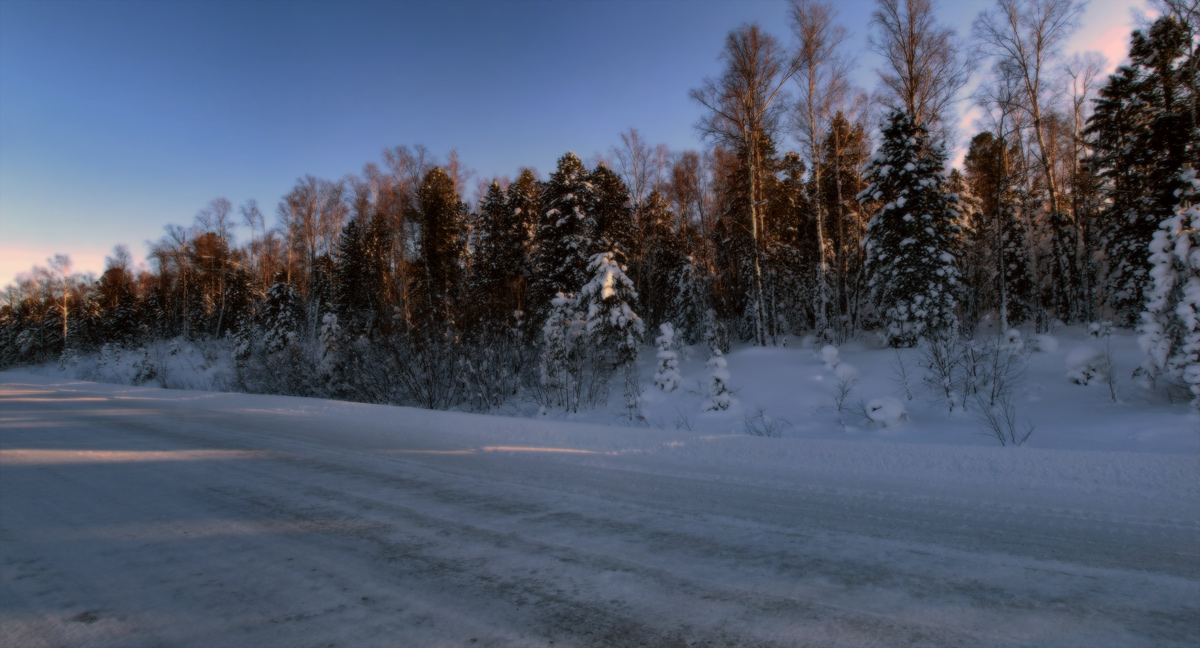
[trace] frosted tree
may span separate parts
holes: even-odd
[[[323,316],[320,337],[320,345],[318,361],[318,370],[325,389],[332,395],[336,396],[343,395],[348,387],[345,374],[345,360],[346,344],[345,333],[339,323],[338,316],[333,313],[327,313]]]
[[[268,353],[277,352],[295,344],[303,318],[301,299],[296,290],[286,283],[280,282],[270,286],[263,310],[264,350]]]
[[[593,218],[589,210],[593,204],[594,191],[588,174],[581,160],[574,153],[568,153],[558,160],[558,166],[546,186],[542,199],[544,211],[541,215],[535,237],[536,248],[533,256],[534,280],[531,289],[531,304],[536,313],[548,312],[549,303],[557,292],[574,292],[588,281],[588,264],[593,245],[591,237],[595,229]]]
[[[548,404],[561,406],[571,411],[577,411],[580,404],[583,379],[583,347],[586,341],[586,324],[577,311],[575,299],[559,291],[550,303],[549,313],[542,328],[542,348],[539,366],[539,380]]]
[[[654,377],[655,384],[664,391],[669,392],[673,391],[678,387],[682,380],[678,370],[678,360],[676,352],[672,350],[674,334],[674,329],[670,323],[664,323],[660,325],[661,335],[655,339],[655,343],[658,348],[657,356],[658,362],[658,368]]]
[[[1187,384],[1193,396],[1192,405],[1200,409],[1200,205],[1195,201],[1200,195],[1200,181],[1195,170],[1189,164],[1180,175],[1182,186],[1177,192],[1179,199],[1174,215],[1162,221],[1150,244],[1151,284],[1140,330],[1139,344],[1148,355],[1143,369],[1154,379],[1161,376]]]
[[[594,354],[600,367],[613,371],[635,365],[638,357],[638,345],[644,333],[644,323],[632,307],[638,296],[633,284],[617,261],[613,252],[604,252],[593,256],[588,267],[592,278],[580,291],[577,297],[578,309],[585,315],[589,353]]]
[[[709,397],[702,405],[702,410],[709,411],[728,410],[732,404],[732,395],[728,386],[730,375],[727,369],[727,363],[720,350],[714,347],[712,357],[707,361],[706,365],[710,372]]]
[[[860,203],[878,202],[884,205],[868,224],[866,242],[868,280],[871,297],[883,322],[886,341],[892,347],[912,347],[920,338],[951,332],[956,326],[956,295],[959,289],[959,274],[955,252],[960,233],[957,197],[945,191],[942,169],[946,156],[940,146],[932,145],[925,128],[915,124],[905,111],[892,111],[888,116],[880,149],[867,165],[866,176],[870,184],[859,196]]]

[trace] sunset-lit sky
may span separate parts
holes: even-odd
[[[520,167],[533,166],[545,175],[568,149],[586,158],[609,150],[628,127],[638,128],[646,140],[679,150],[703,148],[693,128],[701,112],[686,94],[705,77],[720,73],[718,58],[725,34],[743,22],[757,22],[789,44],[788,2],[669,0],[566,2],[537,1],[349,2],[81,2],[0,0],[0,287],[57,252],[71,255],[77,270],[99,273],[114,244],[126,243],[139,262],[167,223],[187,225],[211,199],[224,195],[237,206],[254,197],[271,220],[278,200],[305,173],[335,180],[379,160],[385,146],[424,144],[441,158],[453,148],[478,177],[515,176]],[[1092,0],[1066,51],[1100,50],[1114,67],[1125,53],[1135,8],[1144,11],[1144,0]],[[872,89],[878,60],[865,46],[872,0],[838,2],[840,22],[852,32],[848,50],[858,55],[858,83]],[[939,16],[963,35],[990,0],[941,0]]]

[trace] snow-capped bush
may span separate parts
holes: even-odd
[[[727,369],[727,362],[718,349],[714,349],[712,357],[707,361],[706,365],[710,372],[709,398],[702,405],[702,411],[727,410],[732,405],[733,399],[728,387],[730,375]]]
[[[1024,341],[1019,330],[1015,329],[1010,329],[1005,333],[1004,346],[1005,349],[1013,351],[1021,351],[1024,347]]]
[[[664,391],[670,392],[677,388],[682,379],[678,371],[678,360],[676,352],[671,350],[674,336],[674,329],[670,323],[664,323],[660,325],[661,334],[655,341],[659,350],[657,354],[658,364],[658,369],[655,374],[654,379],[655,384]]]
[[[826,345],[819,351],[819,357],[826,367],[833,368],[838,362],[838,350],[836,346],[832,345]]]
[[[1104,356],[1100,350],[1088,345],[1082,345],[1072,350],[1066,357],[1066,375],[1071,382],[1082,385],[1086,385],[1093,379],[1099,376],[1106,375],[1107,369]]]
[[[857,379],[860,375],[858,369],[854,366],[846,362],[841,362],[835,367],[834,371],[835,377],[840,381],[849,381]]]
[[[884,396],[870,400],[865,406],[867,415],[872,421],[884,427],[895,427],[907,418],[907,412],[902,401],[892,396]]]
[[[1094,338],[1107,337],[1111,335],[1112,331],[1112,321],[1102,321],[1100,322],[1093,322],[1089,323],[1088,328],[1089,335]]]
[[[1052,353],[1057,352],[1059,345],[1058,340],[1054,337],[1048,334],[1040,334],[1033,337],[1031,346],[1034,351],[1046,353]]]

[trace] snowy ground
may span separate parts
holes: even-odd
[[[1001,448],[970,414],[950,413],[923,393],[904,403],[909,420],[881,428],[833,408],[830,384],[835,374],[811,349],[741,349],[728,356],[739,405],[729,412],[701,414],[703,357],[682,362],[681,373],[696,393],[646,393],[649,427],[619,426],[615,410],[576,417],[587,422],[464,414],[291,398],[166,390],[80,382],[57,372],[0,374],[0,645],[28,646],[697,645],[845,645],[1193,646],[1200,638],[1200,420],[1186,406],[1170,405],[1126,379],[1116,404],[1104,385],[1073,386],[1065,378],[1064,360],[1080,344],[1105,344],[1066,332],[1054,351],[1034,354],[1019,394],[1019,415],[1037,426],[1026,446]],[[898,395],[888,367],[892,353],[858,345],[839,351],[862,375],[854,400]],[[759,406],[784,425],[782,439],[745,435],[742,420]],[[1114,361],[1132,371],[1139,358],[1128,334],[1117,333]]]

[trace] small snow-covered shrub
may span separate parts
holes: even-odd
[[[662,334],[654,341],[659,349],[657,354],[658,368],[654,377],[655,384],[664,391],[670,392],[676,389],[682,380],[678,370],[678,360],[676,352],[671,350],[674,336],[674,329],[670,323],[664,323],[659,326]]]
[[[859,383],[859,372],[857,368],[847,362],[842,362],[837,365],[834,372],[837,379],[834,395],[835,405],[839,413],[843,412],[846,408],[846,401]]]
[[[1066,357],[1066,374],[1068,379],[1075,384],[1086,385],[1096,377],[1106,375],[1107,369],[1104,356],[1100,350],[1088,345],[1082,345],[1072,350]]]
[[[702,411],[728,410],[732,403],[732,395],[728,387],[730,375],[727,369],[727,363],[720,350],[714,348],[712,357],[707,361],[706,365],[710,372],[709,398],[702,405]]]
[[[747,413],[743,418],[743,426],[746,433],[753,436],[780,437],[786,427],[790,427],[791,423],[783,419],[774,418],[766,414],[765,409],[759,405],[753,412]]]
[[[865,406],[866,413],[869,419],[883,427],[894,427],[907,419],[907,412],[902,401],[892,396],[885,396],[871,399]]]
[[[1019,330],[1015,329],[1010,329],[1005,333],[1004,344],[1005,348],[1011,350],[1018,351],[1023,349],[1025,345]]]
[[[826,367],[833,368],[838,362],[838,348],[833,345],[826,345],[819,351],[819,356],[821,360]]]
[[[1034,351],[1045,353],[1053,353],[1057,352],[1059,345],[1058,340],[1051,335],[1046,334],[1035,335],[1031,346]]]
[[[858,378],[860,374],[857,368],[849,363],[845,362],[841,362],[835,367],[834,371],[835,377],[839,380],[853,380]]]
[[[1088,328],[1089,335],[1094,338],[1108,337],[1111,336],[1112,330],[1112,321],[1102,321],[1100,322],[1093,322],[1089,323]]]

